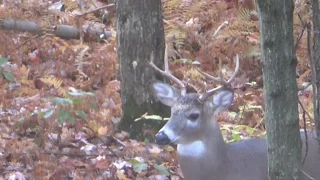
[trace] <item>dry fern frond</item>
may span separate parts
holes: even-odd
[[[59,94],[65,97],[67,93],[67,89],[66,91],[62,86],[63,81],[61,79],[54,77],[44,77],[39,79],[41,80],[41,81],[46,84],[50,86],[52,86],[57,90]]]
[[[246,21],[246,20],[250,20],[251,14],[251,10],[245,8],[241,8],[238,13],[236,17],[239,19]]]
[[[167,0],[164,7],[168,10],[170,9],[173,10],[177,9],[180,5],[181,4],[180,0]]]
[[[230,24],[224,31],[224,35],[233,37],[246,36],[247,36],[254,33],[258,33],[258,22],[256,21],[251,20],[251,17],[254,12],[255,14],[255,11],[252,11],[248,9],[247,9],[244,8],[240,9],[236,19],[234,22],[230,23]]]
[[[199,71],[194,68],[190,68],[192,69],[189,69],[186,71],[185,76],[189,78],[197,81],[201,81],[203,77],[199,72]]]
[[[225,30],[227,31],[223,34],[225,34],[232,37],[242,36],[243,34],[243,32],[239,30]]]
[[[163,12],[166,19],[167,18],[171,20],[172,19],[180,19],[181,15],[182,13],[183,15],[183,12],[181,8],[179,8],[181,3],[180,0],[166,0],[165,2],[164,0],[162,6],[164,10]]]
[[[187,18],[191,18],[192,16],[197,15],[194,13],[198,13],[196,14],[206,11],[206,8],[208,7],[202,6],[205,4],[200,2],[202,1],[197,1],[199,2],[194,2],[192,5],[188,10],[189,12]]]
[[[209,1],[193,1],[193,3],[188,6],[190,7],[186,7],[186,11],[185,15],[187,19],[197,17],[200,19],[200,23],[209,23],[213,21],[216,21],[222,17],[218,17],[221,16],[220,11],[222,9],[215,8],[213,7],[211,2]]]
[[[244,52],[242,56],[242,58],[249,58],[256,57],[260,57],[261,53],[260,47],[258,46],[250,46],[248,45],[245,49],[244,47]]]
[[[181,2],[180,0],[164,0],[163,3],[164,15],[166,19],[173,20],[179,20],[183,22],[185,22],[193,18],[197,17],[201,19],[207,17],[207,18],[211,18],[212,13],[202,14],[208,12],[212,5],[211,1],[185,1]]]
[[[184,40],[185,40],[187,36],[185,32],[177,27],[171,27],[173,28],[168,28],[166,31],[166,39],[167,43],[174,43],[177,48],[178,46],[178,48],[184,45]]]
[[[43,77],[45,78],[40,78],[42,82],[51,86],[51,85],[55,87],[56,88],[60,88],[63,82],[62,80],[55,77]]]
[[[85,45],[80,45],[75,48],[77,49],[81,49],[77,56],[76,55],[75,62],[75,66],[77,67],[77,71],[86,78],[88,77],[83,71],[83,66],[87,64],[91,64],[90,63],[85,61],[85,56],[87,53],[89,49],[89,46]]]
[[[79,8],[78,7],[78,2],[77,1],[69,0],[62,0],[62,2],[65,6],[66,7],[65,10],[66,12],[72,10]]]
[[[165,37],[166,43],[169,47],[169,49],[178,49],[184,46],[184,43],[187,37],[187,34],[182,27],[177,24],[164,20],[166,21],[164,21],[167,25],[165,29]],[[170,52],[169,50],[168,55],[170,57],[175,57],[175,55],[172,51]]]
[[[247,21],[240,19],[242,20],[238,20],[232,23],[231,24],[228,28],[225,29],[225,31],[228,35],[228,33],[233,31],[233,32],[237,31],[242,32],[238,35],[247,35],[253,33],[258,32],[257,26],[257,22]]]

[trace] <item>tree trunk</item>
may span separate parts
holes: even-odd
[[[269,179],[274,180],[288,180],[299,179],[301,167],[301,142],[299,129],[298,108],[298,102],[296,76],[296,66],[297,62],[294,51],[293,30],[293,16],[294,4],[293,0],[258,0],[257,2],[259,11],[261,44],[262,48],[262,59],[264,87],[264,96],[266,105],[265,114],[268,149],[268,161]]]
[[[121,88],[122,108],[122,118],[118,128],[130,132],[131,137],[141,139],[148,128],[148,130],[153,128],[155,133],[163,123],[158,121],[145,120],[134,122],[134,119],[141,116],[145,113],[151,114],[168,115],[169,109],[165,107],[156,101],[150,91],[150,84],[155,78],[153,71],[146,62],[150,60],[151,53],[154,53],[154,62],[158,67],[162,67],[165,47],[164,32],[162,17],[161,0],[121,0],[116,3],[117,25],[118,56],[120,67]],[[158,126],[154,126],[155,122]]]
[[[316,126],[317,136],[319,139],[320,137],[320,118],[319,120],[320,112],[319,102],[320,100],[320,33],[319,35],[320,29],[320,5],[319,0],[311,0],[312,6],[313,15],[312,19],[313,23],[313,29],[315,33],[313,33],[314,38],[313,39],[313,57],[311,57],[311,62],[312,60],[311,67],[313,69],[312,74],[313,83],[314,101],[314,117]]]

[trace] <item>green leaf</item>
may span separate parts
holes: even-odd
[[[73,105],[73,101],[69,99],[57,97],[56,96],[53,100],[53,103],[57,105]]]
[[[141,120],[145,119],[156,120],[163,120],[163,118],[161,116],[157,115],[148,115],[144,116],[137,118],[134,120],[135,122]]]
[[[19,119],[18,122],[18,123],[22,124],[25,120],[25,118],[23,117]]]
[[[5,78],[6,79],[11,82],[15,81],[14,80],[14,77],[11,72],[5,71],[3,71],[3,74]]]
[[[169,171],[167,169],[163,164],[159,165],[154,165],[155,169],[157,169],[161,175],[166,175],[167,176],[171,175]]]
[[[88,115],[83,111],[77,111],[75,112],[76,114],[77,115],[83,119],[86,120],[88,119]]]
[[[47,119],[51,117],[52,117],[52,116],[54,112],[54,110],[49,110],[45,112],[44,113],[43,118]]]
[[[40,118],[44,117],[45,112],[39,111],[38,113],[37,111],[37,116]]]
[[[74,124],[76,120],[74,117],[70,116],[68,119],[71,124]]]
[[[79,98],[73,98],[72,100],[74,105],[81,105],[83,103],[83,99]]]
[[[130,162],[133,166],[134,171],[138,173],[142,173],[141,172],[148,169],[148,164],[144,163],[142,163],[134,159],[133,159],[131,160],[130,161]]]
[[[177,64],[181,63],[186,64],[191,64],[192,62],[192,60],[183,58],[182,59],[178,59],[174,60],[174,63],[179,63]]]
[[[89,102],[89,105],[93,110],[98,111],[99,109],[98,105],[95,104],[91,102]]]
[[[59,124],[63,124],[64,122],[68,121],[73,124],[75,122],[75,118],[71,116],[70,112],[64,110],[60,110],[58,113],[58,115],[57,120]]]
[[[246,129],[249,134],[249,136],[252,136],[254,132],[254,129],[250,127],[246,127],[248,128]]]
[[[95,96],[95,94],[91,92],[68,92],[69,95],[74,96]]]
[[[229,115],[234,119],[237,117],[238,113],[234,112],[229,112]]]
[[[235,141],[240,141],[241,139],[240,134],[236,133],[232,133],[232,136]]]
[[[140,173],[143,171],[148,169],[148,164],[144,163],[139,163],[141,164],[137,164],[133,165],[133,168],[135,172]]]
[[[0,60],[0,65],[4,64],[4,63],[8,62],[9,59],[7,58],[1,57]]]

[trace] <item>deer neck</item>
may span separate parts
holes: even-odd
[[[218,123],[216,121],[207,125],[204,130],[203,137],[198,140],[188,144],[178,144],[177,151],[178,151],[179,163],[181,167],[183,173],[186,179],[199,179],[199,177],[206,179],[208,179],[207,175],[219,175],[219,177],[224,177],[227,173],[227,146],[223,139]]]
[[[223,139],[220,128],[219,124],[214,120],[208,124],[204,127],[202,136],[197,140],[187,144],[178,144],[178,152],[179,156],[186,156],[195,158],[199,158],[203,156],[207,157],[208,153],[211,154],[215,154],[219,157],[221,153],[228,153],[224,150],[227,150],[225,141]]]

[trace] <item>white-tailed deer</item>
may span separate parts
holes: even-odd
[[[201,74],[210,79],[218,82],[223,85],[208,91],[201,95],[194,93],[187,93],[185,84],[171,74],[168,65],[167,49],[165,56],[165,71],[160,70],[151,61],[150,64],[154,69],[177,84],[181,89],[179,90],[165,83],[157,82],[152,84],[153,91],[157,98],[164,104],[171,107],[171,115],[170,119],[166,124],[156,135],[156,142],[161,145],[172,143],[177,144],[178,156],[183,175],[186,180],[268,180],[267,153],[267,145],[265,139],[250,139],[232,143],[226,144],[223,139],[219,125],[215,118],[215,115],[226,109],[232,104],[234,96],[233,89],[229,86],[239,71],[239,57],[237,56],[235,71],[229,80],[225,81],[222,77],[215,77],[200,71]],[[308,132],[308,154],[305,161],[303,171],[303,179],[320,179],[320,154],[318,150],[318,144],[314,134]],[[303,158],[305,153],[305,143],[303,143]],[[306,141],[302,132],[302,141]]]

